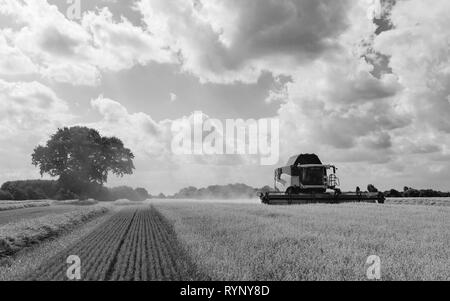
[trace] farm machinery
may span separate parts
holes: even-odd
[[[265,192],[260,194],[260,198],[263,203],[272,205],[285,204],[327,203],[363,202],[378,203],[384,203],[385,198],[383,193],[375,192],[363,192],[358,188],[353,192],[343,192],[338,188],[340,184],[339,179],[336,175],[337,168],[333,165],[324,165],[316,154],[300,154],[289,159],[287,165],[283,167],[275,169],[274,178],[274,191]]]

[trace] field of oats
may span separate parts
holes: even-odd
[[[266,206],[254,204],[219,204],[187,202],[161,202],[153,204],[173,225],[179,239],[194,263],[200,271],[214,280],[366,280],[367,258],[371,255],[378,255],[381,260],[381,280],[450,280],[450,208],[445,206],[355,204],[282,206]]]

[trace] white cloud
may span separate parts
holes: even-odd
[[[172,120],[167,119],[157,122],[154,121],[151,116],[143,112],[135,113],[131,113],[119,102],[101,96],[96,99],[92,100],[91,104],[94,109],[100,113],[101,119],[97,122],[86,124],[99,130],[106,135],[116,136],[124,141],[125,144],[135,151],[139,160],[153,160],[166,161],[165,168],[175,165],[191,164],[233,165],[249,163],[249,158],[245,159],[245,156],[235,155],[230,156],[216,155],[205,156],[187,155],[176,154],[172,148],[172,140],[174,136],[172,129],[173,124],[180,128],[188,127],[190,132],[195,128],[199,127],[203,130],[203,122],[210,117],[202,113],[200,119],[195,117],[195,113]],[[193,148],[196,141],[192,135],[191,145]],[[217,133],[224,138],[225,136],[223,132]],[[225,143],[234,143],[234,141],[225,141]],[[200,136],[204,138],[205,133]]]
[[[37,82],[17,82],[13,83],[4,81],[0,79],[0,97],[2,105],[0,107],[0,126],[2,135],[0,139],[5,140],[17,135],[33,135],[40,131],[45,132],[46,129],[53,128],[67,119],[71,116],[68,111],[68,106],[63,100],[59,99],[51,89]]]
[[[5,0],[0,3],[0,17],[14,20],[2,25],[7,29],[0,32],[0,52],[13,52],[20,65],[34,65],[38,67],[25,69],[21,72],[34,72],[36,68],[43,77],[54,81],[70,83],[74,85],[98,85],[102,71],[117,71],[128,69],[137,64],[146,64],[151,61],[160,63],[173,61],[172,56],[156,39],[124,19],[119,22],[114,21],[110,12],[105,8],[95,13],[90,11],[83,15],[81,24],[69,20],[54,6],[50,5],[44,0],[27,0],[20,2],[13,0]],[[4,69],[9,66],[7,57],[1,56],[0,65]],[[5,45],[7,40],[10,45]]]
[[[125,107],[116,101],[101,96],[91,101],[91,105],[99,112],[102,118],[98,121],[89,125],[99,130],[106,135],[116,136],[124,141],[141,159],[149,157],[158,158],[166,154],[170,139],[169,127],[164,121],[160,123],[155,122],[150,116],[144,113],[129,113]]]
[[[33,62],[19,49],[13,45],[8,42],[1,30],[0,31],[0,76],[31,74],[37,72],[37,69]]]
[[[414,115],[416,122],[426,126],[430,126],[445,133],[450,133],[450,106],[448,100],[450,93],[450,17],[450,2],[443,0],[434,1],[432,6],[427,5],[424,1],[411,0],[398,2],[392,12],[392,21],[395,26],[393,30],[382,33],[375,41],[375,46],[377,50],[390,56],[390,65],[394,73],[399,77],[400,83],[406,88],[399,97],[402,109]]]
[[[82,25],[85,30],[91,34],[94,49],[90,49],[92,52],[92,58],[101,69],[107,69],[113,71],[117,71],[130,68],[136,64],[140,64],[144,65],[151,61],[159,63],[165,63],[172,62],[172,55],[167,50],[163,49],[165,45],[161,43],[158,39],[144,32],[141,28],[133,26],[130,22],[124,19],[119,23],[115,23],[112,18],[112,14],[106,8],[96,14],[91,12],[85,14],[82,20]]]
[[[395,76],[387,75],[377,79],[370,74],[370,69],[367,63],[357,57],[346,56],[344,52],[341,59],[332,61],[318,61],[297,73],[294,78],[294,82],[288,85],[288,91],[289,97],[281,107],[279,111],[286,154],[307,151],[323,154],[330,159],[347,160],[355,160],[354,151],[361,151],[366,154],[359,158],[369,161],[387,160],[392,143],[391,136],[394,130],[407,126],[410,121],[409,116],[397,110],[395,96],[401,89]]]
[[[1,180],[23,179],[28,177],[33,178],[38,177],[38,171],[31,168],[31,155],[34,149],[39,143],[43,143],[57,128],[64,125],[72,120],[73,115],[69,113],[67,103],[61,99],[49,88],[37,82],[7,82],[0,79],[0,146],[0,164],[2,172],[0,175]]]
[[[264,69],[276,73],[282,73],[296,65],[312,60],[338,47],[337,38],[348,27],[347,11],[352,1],[342,0],[326,1],[310,0],[298,1],[290,0],[280,1],[258,0],[240,1],[236,0],[194,1],[140,0],[137,6],[143,14],[149,31],[160,39],[179,55],[182,69],[199,77],[202,82],[210,82],[231,83],[236,81],[255,82]]]

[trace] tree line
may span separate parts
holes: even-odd
[[[46,199],[61,200],[83,199],[80,196],[61,185],[58,181],[52,180],[26,180],[24,181],[10,181],[3,184],[0,189],[0,200],[42,200]],[[84,198],[92,198],[101,201],[113,201],[121,199],[128,199],[134,201],[142,201],[150,198],[151,196],[145,188],[138,188],[134,189],[128,186],[122,186],[109,188],[103,186],[99,186],[89,192],[84,192]]]
[[[438,191],[431,189],[417,189],[405,186],[402,192],[395,189],[391,189],[387,191],[383,192],[386,197],[396,197],[400,198],[403,197],[407,198],[412,197],[450,197],[450,192],[444,192]]]
[[[260,189],[254,188],[245,184],[236,183],[238,184],[218,185],[214,185],[199,189],[193,186],[181,189],[178,193],[176,193],[169,198],[182,199],[227,199],[250,198],[254,198],[257,194]]]

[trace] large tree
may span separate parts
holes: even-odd
[[[118,176],[133,173],[134,166],[133,162],[134,156],[130,149],[126,148],[121,140],[115,137],[103,137],[94,129],[75,126],[77,127],[66,127],[58,130],[47,142],[45,146],[39,146],[35,148],[32,157],[32,162],[35,166],[39,166],[41,175],[47,172],[50,176],[59,177],[60,184],[65,188],[77,194],[85,194],[88,188],[94,186],[100,186],[107,181],[110,172]]]

